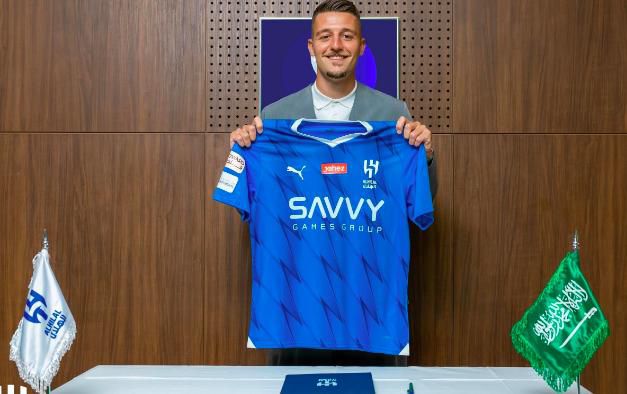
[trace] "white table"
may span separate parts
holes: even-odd
[[[102,365],[94,367],[58,388],[53,390],[53,394],[102,394],[106,393],[143,394],[203,393],[222,394],[240,394],[279,393],[286,374],[364,372],[372,372],[376,394],[405,394],[411,381],[416,393],[449,394],[497,394],[514,393],[537,394],[554,392],[529,368],[459,367],[281,367],[259,366],[114,366]],[[572,385],[568,393],[577,393],[576,384]],[[582,387],[581,393],[591,393]]]

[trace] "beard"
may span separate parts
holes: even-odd
[[[345,78],[348,74],[348,72],[347,71],[339,72],[333,72],[327,71],[325,74],[328,78],[333,79],[341,79]]]
[[[326,71],[325,74],[329,79],[333,79],[338,80],[343,79],[349,74],[348,70],[344,70],[346,71],[340,71],[336,72],[330,71]],[[330,51],[326,56],[330,57],[335,56],[340,56],[347,57],[351,54],[341,51]]]

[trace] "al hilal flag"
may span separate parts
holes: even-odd
[[[534,370],[557,392],[563,392],[567,390],[605,340],[609,334],[609,325],[584,276],[580,270],[578,250],[574,250],[566,255],[540,296],[513,327],[511,332],[512,342],[517,352],[529,361]]]
[[[44,248],[33,258],[33,275],[30,283],[23,315],[10,343],[10,359],[16,363],[21,378],[32,386],[35,391],[42,394],[58,371],[61,359],[70,347],[76,335],[76,324],[55,277],[50,265],[48,251]]]

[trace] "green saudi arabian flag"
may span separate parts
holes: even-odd
[[[580,268],[578,250],[573,250],[566,255],[540,296],[513,327],[511,332],[512,342],[517,352],[529,361],[534,370],[557,392],[565,392],[579,375],[609,334],[609,325]]]

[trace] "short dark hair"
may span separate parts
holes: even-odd
[[[318,14],[325,12],[344,12],[349,13],[353,15],[360,21],[360,15],[358,10],[353,2],[349,0],[323,0],[316,8],[312,16],[312,26],[315,19]]]

